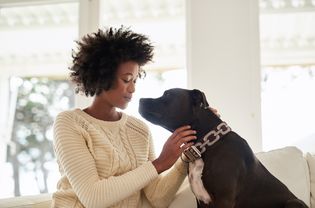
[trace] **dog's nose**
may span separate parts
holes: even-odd
[[[143,110],[144,106],[143,108],[145,100],[144,98],[140,98],[139,101],[139,109],[140,113],[142,108]]]

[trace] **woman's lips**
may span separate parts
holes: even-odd
[[[127,96],[124,97],[125,99],[126,100],[129,102],[131,101],[132,97]]]

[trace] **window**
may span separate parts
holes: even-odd
[[[52,131],[53,122],[57,114],[61,111],[66,110],[74,106],[74,101],[73,90],[69,82],[65,80],[57,80],[44,77],[33,77],[27,78],[13,77],[10,79],[11,87],[11,109],[14,115],[10,115],[13,119],[11,133],[11,138],[7,150],[7,160],[8,164],[5,172],[11,173],[10,180],[3,181],[2,186],[14,188],[13,192],[15,196],[37,193],[43,193],[52,192],[56,187],[56,179],[59,175],[54,155],[52,143],[53,138]]]
[[[51,192],[56,189],[56,183],[59,177],[58,169],[54,157],[51,144],[52,136],[52,122],[57,113],[70,108],[74,107],[74,93],[67,79],[68,73],[67,69],[71,56],[71,52],[78,33],[78,18],[79,4],[75,1],[55,1],[36,1],[19,1],[13,1],[1,1],[0,6],[0,74],[0,93],[1,97],[0,108],[1,117],[0,122],[0,167],[1,171],[0,178],[0,197],[6,197]]]
[[[268,150],[291,145],[299,146],[303,151],[315,152],[315,129],[313,124],[315,123],[315,80],[314,76],[315,70],[315,30],[313,29],[315,24],[315,5],[313,1],[302,1],[286,0],[280,1],[260,0],[261,11],[260,20],[261,48],[262,76],[262,120],[263,142],[263,149]]]
[[[265,149],[272,149],[290,145],[295,145],[306,151],[314,152],[315,131],[314,127],[315,119],[315,97],[314,93],[315,89],[315,66],[298,66],[278,67],[269,67],[263,68],[262,103],[262,111],[264,136],[263,144]]]

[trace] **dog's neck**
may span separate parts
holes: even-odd
[[[197,138],[196,142],[197,142],[203,139],[203,138],[207,133],[216,128],[219,124],[223,122],[217,115],[210,110],[208,109],[207,109],[200,108],[195,110],[194,115],[193,123],[191,124],[192,128],[193,129],[197,131]]]

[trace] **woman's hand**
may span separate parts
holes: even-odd
[[[196,131],[192,130],[190,126],[184,126],[175,130],[174,132],[168,139],[165,143],[163,147],[162,151],[160,155],[157,159],[152,162],[156,169],[159,174],[164,171],[170,168],[177,160],[185,149],[186,149],[193,145],[193,144],[192,140],[196,139]]]
[[[210,107],[209,108],[210,110],[219,117],[221,117],[221,115],[219,114],[217,109]]]

